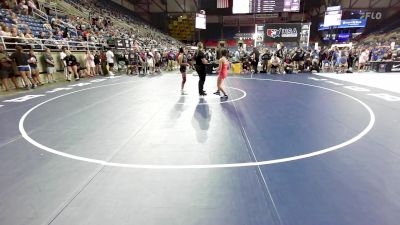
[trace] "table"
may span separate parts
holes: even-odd
[[[389,72],[400,72],[400,61],[371,61],[371,64],[372,70],[380,73]]]

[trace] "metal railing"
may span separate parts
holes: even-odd
[[[91,42],[85,42],[60,40],[46,39],[32,38],[10,37],[4,36],[0,36],[0,44],[4,46],[6,51],[14,50],[17,45],[38,50],[45,50],[45,48],[56,49],[61,49],[62,47],[66,47],[71,50],[84,51],[87,49],[95,49],[97,50],[103,47],[103,45],[99,43]]]
[[[34,8],[32,8],[33,17],[34,16],[35,16],[42,19],[43,20],[47,22],[49,22],[49,20],[48,15],[44,12],[38,9]]]
[[[65,22],[61,20],[58,21],[65,27],[71,28],[75,33],[75,35],[79,35],[78,34],[76,27],[69,23]]]

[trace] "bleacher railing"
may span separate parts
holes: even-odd
[[[29,38],[14,37],[0,36],[0,44],[4,46],[6,51],[15,50],[15,46],[19,45],[27,48],[31,48],[35,50],[45,50],[45,48],[56,49],[61,49],[62,47],[66,47],[71,50],[84,51],[88,49],[92,50],[96,49],[97,50],[103,47],[103,45],[99,43],[85,41],[85,42],[74,41],[58,40],[49,39]]]
[[[78,34],[76,27],[69,23],[63,22],[65,21],[60,20],[59,22],[65,27],[71,28],[75,33],[75,35],[79,35]]]
[[[47,22],[49,22],[49,20],[48,15],[44,12],[38,9],[34,8],[32,8],[32,12],[34,16],[38,17]]]

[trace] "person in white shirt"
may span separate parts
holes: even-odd
[[[112,49],[108,49],[108,51],[106,53],[107,62],[109,67],[109,74],[110,76],[114,76],[114,73],[111,71],[113,71],[114,63],[114,53],[110,50]]]
[[[62,50],[60,54],[60,59],[61,59],[64,70],[64,73],[65,79],[68,79],[68,72],[67,65],[65,59],[67,55],[66,52],[67,48],[66,47],[62,47]]]
[[[240,54],[239,50],[236,50],[234,54],[235,60],[236,61],[240,61]]]

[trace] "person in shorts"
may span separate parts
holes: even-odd
[[[20,74],[24,83],[24,88],[28,90],[30,84],[31,88],[35,88],[36,87],[36,83],[32,78],[30,73],[30,69],[28,61],[29,57],[26,53],[24,53],[23,49],[21,46],[17,45],[15,48],[15,52],[10,56],[10,59],[14,60],[17,67],[18,71]]]
[[[64,71],[65,80],[66,79],[68,79],[69,75],[68,69],[65,58],[66,58],[67,54],[66,53],[67,49],[66,47],[62,47],[62,51],[60,53],[60,60],[61,60]]]
[[[66,60],[67,66],[69,73],[67,79],[67,81],[71,81],[71,74],[74,74],[75,78],[76,76],[75,80],[78,81],[80,79],[78,71],[78,63],[76,57],[73,55],[72,55],[70,51],[67,51],[66,53],[67,55],[65,59]]]
[[[108,72],[108,73],[110,76],[114,76],[114,73],[112,72],[114,67],[114,53],[110,50],[112,49],[108,49],[108,51],[106,53],[107,62],[109,67]]]
[[[46,76],[48,84],[49,83],[55,83],[56,81],[54,78],[55,68],[55,64],[54,59],[51,54],[51,50],[48,48],[46,48],[45,51],[44,55],[43,55],[46,67],[46,72],[47,72]]]
[[[95,74],[98,75],[102,75],[103,73],[101,68],[101,64],[100,53],[99,55],[98,51],[94,51],[93,55],[94,55],[95,70]]]
[[[38,85],[41,86],[43,85],[41,81],[40,80],[40,76],[38,66],[38,61],[36,56],[32,48],[31,50],[30,48],[29,53],[29,57],[28,61],[32,78],[33,78]]]

